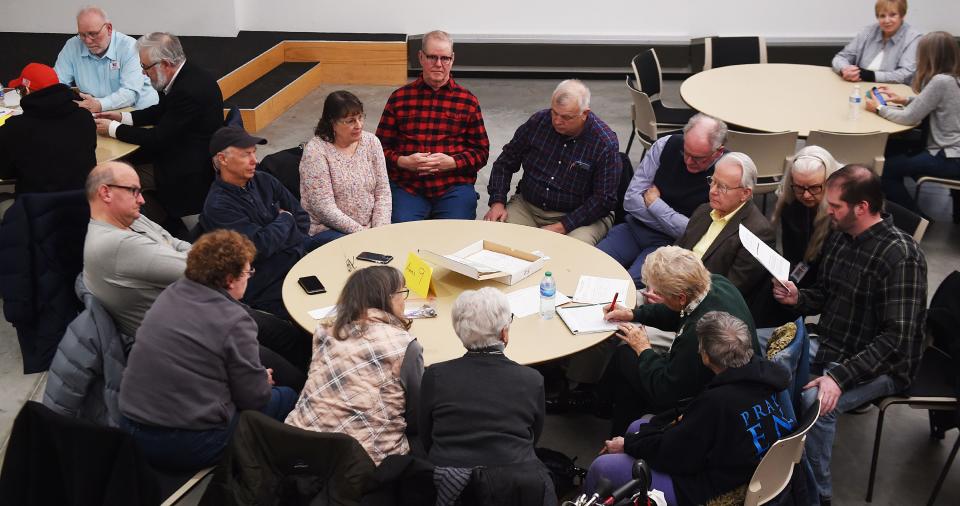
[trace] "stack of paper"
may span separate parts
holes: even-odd
[[[615,294],[619,294],[621,300],[626,300],[626,296],[628,288],[628,281],[619,279],[589,276],[584,275],[580,277],[573,299],[574,302],[591,304],[608,303],[613,302]]]
[[[592,305],[565,307],[557,307],[557,313],[573,334],[607,332],[615,332],[618,328],[618,324],[613,322],[605,321],[603,310],[605,304],[593,304]]]

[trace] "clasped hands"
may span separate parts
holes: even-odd
[[[444,153],[414,153],[409,155],[400,156],[397,161],[397,165],[401,168],[423,175],[428,174],[435,174],[439,172],[456,168],[456,160],[452,157]]]
[[[122,121],[122,116],[121,112],[111,111],[109,112],[100,112],[94,113],[94,120],[96,124],[96,129],[98,134],[104,136],[109,136],[109,127],[112,121]]]

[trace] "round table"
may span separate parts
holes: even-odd
[[[828,67],[792,64],[750,64],[716,68],[695,74],[682,83],[680,91],[683,100],[692,108],[721,119],[730,124],[765,132],[797,131],[801,137],[806,137],[812,129],[846,133],[865,133],[879,131],[893,133],[908,130],[913,126],[894,123],[864,109],[855,122],[848,118],[848,99],[855,84],[843,80]],[[897,93],[906,96],[915,94],[907,85],[886,84]],[[859,82],[863,95],[876,83]]]
[[[438,313],[436,318],[414,320],[411,332],[424,347],[424,363],[429,364],[460,357],[465,351],[452,326],[450,313],[454,300],[464,290],[492,286],[506,293],[522,288],[538,285],[545,271],[551,271],[556,279],[558,291],[572,297],[581,274],[628,280],[629,289],[618,298],[628,308],[635,306],[636,292],[625,269],[604,253],[592,246],[566,236],[536,228],[504,223],[457,220],[429,220],[388,225],[348,235],[325,245],[307,255],[294,266],[283,281],[282,294],[285,305],[294,320],[307,330],[313,331],[317,324],[307,311],[333,305],[348,276],[347,260],[364,251],[393,255],[394,259],[389,265],[403,270],[409,253],[423,248],[445,256],[479,240],[488,240],[526,251],[540,251],[550,257],[542,270],[511,286],[491,280],[477,281],[434,264],[433,279],[437,295],[435,303]],[[546,321],[536,314],[515,319],[511,326],[506,355],[520,364],[532,364],[563,357],[598,343],[610,335],[606,333],[573,335],[558,316]],[[326,294],[306,295],[298,284],[299,277],[316,275],[328,290]],[[373,265],[362,261],[354,261],[357,268]],[[411,293],[408,305],[418,296]]]
[[[97,135],[96,157],[97,163],[102,163],[108,161],[116,160],[124,157],[136,151],[140,146],[128,143],[107,136]]]

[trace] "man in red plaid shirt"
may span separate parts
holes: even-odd
[[[392,219],[394,223],[427,219],[475,219],[478,194],[474,188],[477,172],[487,163],[489,144],[478,100],[471,92],[455,83],[450,74],[454,58],[453,41],[447,33],[440,31],[426,33],[418,58],[423,71],[421,77],[393,92],[386,104],[376,134],[380,139],[385,155],[392,194]]]

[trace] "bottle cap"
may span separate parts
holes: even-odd
[[[550,271],[546,271],[545,274],[545,276],[552,276],[552,273]]]

